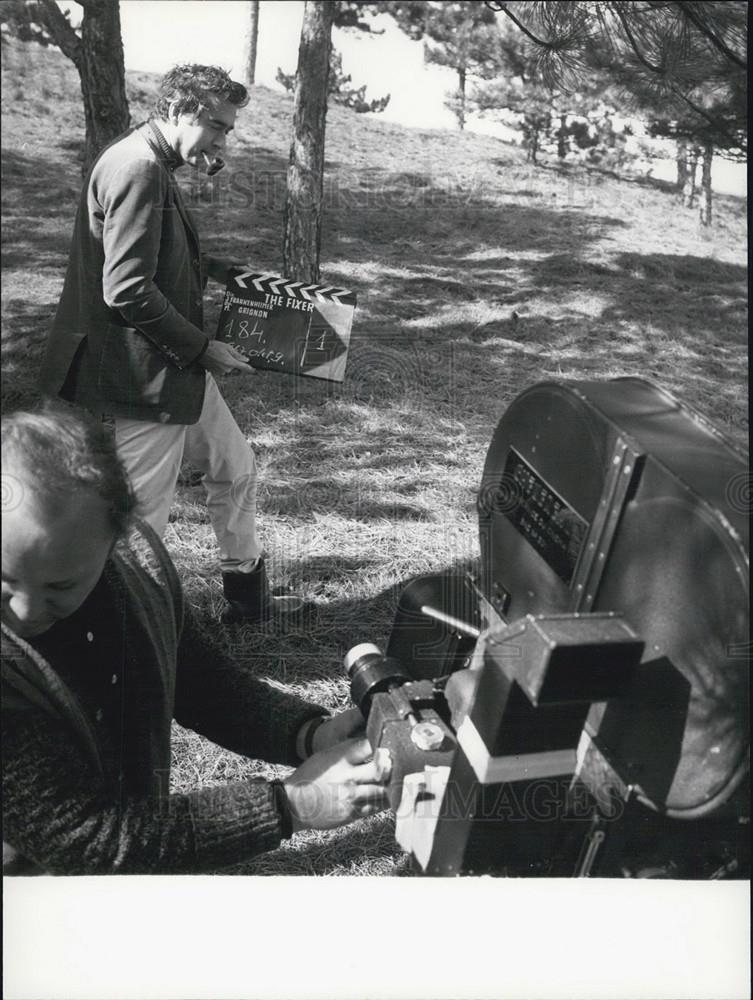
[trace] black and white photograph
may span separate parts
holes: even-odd
[[[10,1000],[234,1000],[238,998],[741,1000],[749,996],[750,777],[747,138],[747,3],[736,0],[461,0],[0,0],[2,102],[2,770],[4,995]]]

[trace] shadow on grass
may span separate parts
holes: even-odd
[[[744,268],[695,255],[617,254],[612,264],[588,258],[592,245],[627,225],[622,219],[578,209],[503,203],[472,176],[444,184],[427,174],[382,171],[375,166],[358,172],[358,178],[336,178],[326,195],[323,244],[330,263],[323,265],[327,279],[354,287],[360,297],[344,386],[301,385],[292,389],[297,403],[316,407],[330,400],[398,405],[409,393],[425,412],[469,421],[472,408],[461,391],[467,384],[466,372],[476,372],[477,396],[472,405],[490,400],[497,413],[530,381],[550,372],[556,377],[578,372],[615,374],[648,373],[682,392],[684,380],[714,410],[713,378],[692,360],[680,379],[670,340],[681,337],[692,353],[716,354],[725,315],[739,327],[745,294]],[[267,150],[259,162],[262,194],[276,188],[269,178],[283,175],[285,165]],[[291,386],[262,388],[272,412],[290,406]],[[264,197],[256,205],[263,240],[277,226],[276,204],[265,207]],[[728,420],[740,388],[733,386],[715,415]],[[615,327],[627,342],[625,351],[615,351]],[[555,307],[542,316],[539,306],[545,294]],[[587,307],[568,305],[568,296],[579,296]]]
[[[381,453],[392,435],[402,442],[394,461],[408,463],[443,454],[453,421],[458,421],[482,440],[506,405],[526,385],[550,374],[651,372],[657,379],[677,375],[669,340],[680,336],[690,358],[681,378],[715,407],[712,386],[726,364],[720,329],[727,317],[739,327],[745,299],[744,268],[701,257],[622,253],[609,265],[588,259],[592,244],[627,225],[622,219],[581,209],[514,203],[500,188],[490,189],[481,174],[450,177],[372,167],[345,174],[335,171],[325,192],[323,241],[326,279],[354,287],[359,297],[346,379],[341,385],[260,375],[252,383],[226,380],[222,386],[242,428],[253,436],[256,427],[300,409],[319,422],[327,406],[376,407],[389,415],[389,424],[370,435]],[[199,173],[182,178],[188,200],[211,247],[265,269],[278,258],[287,161],[269,148],[249,148],[249,168],[219,173],[211,182]],[[9,150],[4,153],[4,267],[63,273],[78,189],[53,166]],[[4,302],[4,353],[16,371],[24,370],[17,387],[6,377],[8,397],[16,406],[32,402],[45,332],[55,304],[15,298]],[[356,415],[338,426],[358,450],[370,448]],[[326,447],[325,436],[301,432],[286,450]],[[214,328],[222,290],[210,286],[206,329]],[[427,416],[413,448],[409,428],[419,411]],[[598,302],[587,313],[567,301],[572,295]],[[325,448],[324,460],[335,459],[338,451]],[[540,310],[543,296],[552,302],[547,312]],[[717,411],[726,418],[732,402]],[[402,515],[416,516],[409,503]]]
[[[276,659],[285,661],[289,673],[294,675],[299,668],[306,681],[321,679],[339,682],[344,693],[348,685],[342,659],[348,650],[361,642],[374,642],[384,650],[389,639],[400,595],[407,584],[417,576],[416,572],[406,570],[398,580],[369,597],[340,598],[330,601],[320,601],[316,596],[316,587],[322,588],[333,581],[341,586],[354,583],[378,563],[378,559],[343,557],[333,554],[328,556],[303,558],[295,568],[296,580],[315,584],[306,588],[306,594],[314,593],[315,599],[302,613],[290,616],[264,628],[246,625],[227,626],[218,632],[205,610],[197,612],[198,620],[236,661],[263,675]],[[454,558],[441,571],[457,577],[475,570],[474,560]],[[187,581],[186,589],[190,599],[192,590],[191,581]]]
[[[27,298],[9,297],[4,300],[2,312],[2,360],[0,381],[2,385],[1,407],[3,413],[33,405],[40,396],[37,387],[38,371],[50,327],[55,314],[56,302],[47,297],[46,301],[39,301],[44,296],[38,296],[33,299]]]
[[[300,839],[242,865],[220,871],[220,875],[245,875],[270,876],[283,874],[293,876],[319,876],[331,874],[335,868],[338,875],[348,875],[348,868],[362,864],[367,856],[376,874],[381,874],[380,868],[386,867],[384,863],[407,861],[406,855],[394,840],[394,820],[390,814],[380,815],[369,821],[363,821],[318,837],[311,842],[313,836],[308,834],[306,840]],[[390,864],[388,874],[401,875],[409,874],[408,870],[401,865],[393,871]]]
[[[590,163],[581,164],[569,163],[537,163],[539,169],[561,175],[570,176],[585,173],[598,179],[611,180],[636,187],[647,188],[670,194],[676,194],[678,188],[674,182],[650,176],[628,176],[614,169]]]
[[[608,301],[598,319],[602,324],[630,322],[672,335],[678,327],[675,293],[686,297],[682,313],[683,333],[712,348],[708,322],[719,310],[704,297],[709,285],[741,282],[745,270],[695,257],[662,260],[624,253],[615,270],[587,260],[590,244],[625,224],[623,220],[582,210],[507,203],[473,176],[448,179],[407,171],[391,172],[370,167],[346,178],[336,173],[325,197],[323,246],[331,263],[325,266],[326,277],[352,286],[360,294],[347,377],[344,386],[300,385],[295,388],[296,403],[317,406],[327,399],[381,405],[402,401],[409,392],[425,412],[468,420],[470,407],[447,397],[466,383],[465,372],[476,371],[479,394],[500,408],[548,363],[563,341],[571,350],[567,366],[595,368],[614,359],[610,344],[588,335],[578,339],[584,316],[574,312],[519,326],[513,314],[539,301],[544,290],[603,292]],[[201,175],[185,178],[189,203],[213,246],[243,261],[252,258],[265,268],[278,257],[287,162],[270,149],[254,148],[249,168],[208,181]],[[4,154],[6,213],[11,225],[4,235],[4,266],[64,268],[77,192],[63,183],[53,165],[34,162],[11,149]],[[28,367],[38,366],[41,352],[29,329],[46,316],[13,299],[5,305],[8,318],[5,351],[26,351]],[[292,387],[275,386],[273,377],[256,378],[251,395],[228,383],[228,395],[241,409],[262,406],[267,417],[290,408]],[[28,226],[29,217],[69,219],[65,238],[50,240],[43,227]],[[631,370],[643,370],[655,360],[648,342],[644,350],[633,344]],[[206,328],[213,329],[220,292],[214,288]],[[672,268],[673,283],[667,286],[667,268]]]
[[[33,158],[11,149],[2,149],[3,213],[4,223],[11,223],[11,231],[3,234],[3,242],[14,244],[19,241],[20,233],[12,224],[15,219],[26,222],[26,235],[29,249],[36,251],[46,246],[48,236],[44,224],[38,228],[29,224],[30,219],[42,221],[58,218],[69,220],[71,233],[73,226],[73,216],[80,189],[69,175],[69,171],[58,164],[37,157]],[[33,258],[26,260],[26,266],[33,266]],[[75,149],[79,144],[72,142],[68,146]]]
[[[289,619],[261,629],[255,626],[239,625],[225,628],[219,637],[226,651],[237,661],[258,675],[266,676],[283,661],[287,678],[294,677],[305,683],[321,681],[338,682],[343,695],[347,694],[347,680],[343,666],[343,657],[350,648],[362,642],[373,642],[385,648],[403,582],[367,599],[359,598],[311,604],[300,615],[289,615]],[[316,588],[321,589],[332,582],[341,584],[348,577],[343,572],[343,565],[330,560],[317,560],[303,567],[296,567],[296,576],[300,579],[310,571],[317,572]],[[357,572],[364,572],[369,568],[367,559],[365,564],[353,565],[350,574],[351,581]],[[214,629],[211,621],[204,616],[205,627],[210,631]]]

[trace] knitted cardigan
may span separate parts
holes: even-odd
[[[274,786],[263,780],[237,781],[184,794],[169,794],[171,719],[235,752],[274,763],[298,764],[294,743],[301,724],[325,710],[266,684],[225,656],[195,626],[183,598],[177,574],[161,542],[146,524],[137,524],[126,541],[119,542],[105,568],[105,580],[114,599],[129,650],[136,657],[149,697],[137,738],[137,773],[125,792],[104,763],[101,742],[75,691],[65,684],[50,662],[3,624],[2,628],[3,829],[5,873],[28,874],[39,870],[54,874],[142,873],[194,873],[225,867],[279,846],[283,829]]]

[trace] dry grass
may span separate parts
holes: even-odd
[[[715,224],[703,233],[695,212],[679,207],[665,185],[622,181],[600,173],[530,166],[518,149],[487,137],[401,128],[334,107],[328,112],[323,277],[356,289],[359,301],[346,380],[342,386],[265,374],[227,379],[223,390],[241,426],[255,446],[261,472],[260,524],[276,581],[291,584],[316,605],[308,620],[261,636],[248,628],[218,629],[211,620],[222,604],[214,541],[198,487],[180,489],[166,538],[191,600],[221,643],[257,673],[335,709],[349,701],[340,666],[344,651],[358,641],[386,642],[400,582],[417,573],[471,564],[477,555],[475,493],[491,432],[507,404],[526,386],[543,379],[604,378],[635,373],[659,381],[715,420],[739,443],[746,438],[747,307],[745,202],[717,196]],[[40,354],[62,281],[80,179],[79,157],[83,136],[78,85],[74,69],[57,52],[3,47],[3,340],[5,408],[33,402]],[[188,175],[182,180],[207,246],[269,271],[280,267],[281,218],[291,114],[289,97],[256,87],[250,108],[241,115],[227,169],[211,182]],[[237,870],[257,874],[401,874],[405,864],[392,840],[390,819],[381,817],[332,834],[302,836],[279,850]],[[276,770],[243,760],[176,726],[174,743],[175,787],[188,788]],[[154,79],[133,73],[128,80],[133,116],[142,117]],[[207,328],[213,330],[221,292],[210,287]]]

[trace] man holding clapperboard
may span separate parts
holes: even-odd
[[[219,545],[224,592],[228,603],[222,621],[258,622],[301,606],[298,597],[272,597],[256,528],[256,470],[254,454],[222,397],[213,376],[236,371],[254,373],[244,354],[231,344],[210,338],[203,331],[202,293],[208,276],[224,284],[228,276],[228,263],[201,253],[198,234],[173,176],[176,168],[206,164],[210,174],[223,166],[221,155],[239,109],[248,103],[247,90],[216,66],[185,65],[175,67],[162,80],[153,117],[115,140],[100,155],[89,174],[80,200],[65,283],[42,368],[42,390],[112,418],[118,453],[133,483],[142,516],[161,536],[165,529],[183,457],[203,473],[210,516]]]

